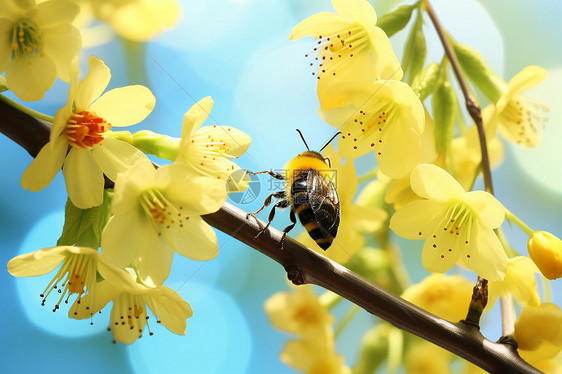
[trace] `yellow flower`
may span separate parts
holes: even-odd
[[[466,190],[471,189],[477,176],[480,171],[481,157],[481,151],[480,142],[476,126],[472,126],[465,135],[453,139],[451,144],[452,168],[452,174]],[[489,122],[485,122],[487,147],[490,164],[492,168],[500,164],[504,156],[504,148],[502,143],[495,135],[495,126],[493,131],[487,131],[491,127]]]
[[[73,305],[69,312],[69,316],[76,319],[82,319],[87,318],[105,307],[109,301],[113,302],[111,313],[109,329],[112,331],[114,339],[126,344],[131,344],[141,336],[145,326],[148,322],[147,307],[151,310],[157,322],[162,324],[170,331],[179,335],[185,335],[186,319],[193,315],[191,306],[171,289],[163,285],[154,288],[135,282],[132,269],[130,273],[125,272],[128,277],[126,282],[114,283],[108,280],[103,280],[97,285],[101,291],[101,297],[86,296],[82,303]],[[93,304],[93,310],[84,306]]]
[[[401,297],[423,309],[428,311],[444,319],[451,321],[459,321],[465,318],[468,310],[469,303],[471,299],[473,284],[461,276],[450,276],[443,274],[436,273],[428,276],[421,282],[407,288],[401,296]]]
[[[543,303],[538,306],[528,306],[524,308],[515,324],[514,336],[518,345],[518,350],[520,354],[525,360],[534,362],[551,359],[559,353],[562,349],[562,312],[557,305],[550,303]]]
[[[412,345],[408,350],[405,357],[404,362],[405,374],[450,374],[451,372],[450,366],[453,356],[452,354],[444,349],[429,342],[423,342]]]
[[[334,334],[332,328],[334,321],[333,317],[315,294],[311,285],[303,285],[296,287],[292,286],[292,290],[285,292],[280,292],[272,296],[265,302],[264,307],[272,325],[282,331],[290,332],[298,334],[299,339],[288,341],[280,354],[281,361],[299,371],[310,374],[339,373],[350,374],[350,369],[346,367],[343,357],[335,353]]]
[[[528,242],[528,249],[529,255],[533,261],[538,267],[543,275],[548,279],[553,280],[562,277],[562,241],[557,237],[550,233],[543,231],[538,231],[533,233]]]
[[[221,207],[227,196],[223,182],[214,178],[191,175],[187,169],[180,165],[172,164],[155,169],[149,160],[140,160],[127,171],[119,174],[115,184],[115,193],[111,206],[112,216],[103,231],[101,245],[103,255],[111,262],[120,267],[125,267],[134,263],[143,283],[150,285],[160,285],[168,277],[174,252],[194,260],[210,260],[218,255],[217,239],[213,230],[199,215],[215,212]]]
[[[382,224],[387,218],[386,212],[381,209],[354,204],[352,201],[355,196],[358,185],[355,168],[352,162],[347,162],[343,166],[341,157],[330,144],[326,148],[323,155],[330,160],[334,181],[340,202],[341,217],[339,229],[334,243],[329,251],[323,251],[305,231],[296,238],[302,243],[329,258],[340,263],[344,263],[352,256],[364,247],[365,241],[362,233],[372,233],[380,228]]]
[[[325,336],[320,333],[316,338],[310,337],[302,339],[288,341],[280,355],[281,361],[298,371],[308,374],[351,374],[351,370],[345,364],[345,360],[343,356],[336,353],[334,348],[333,333],[329,329],[329,336]]]
[[[73,57],[77,55],[81,47],[81,34],[71,23],[79,11],[79,7],[70,1],[64,0],[51,0],[36,5],[34,0],[5,0],[0,5],[0,32],[2,36],[0,44],[0,73],[6,71],[6,77],[7,85],[12,92],[21,99],[27,101],[35,101],[43,98],[44,92],[50,89],[57,77],[67,82],[71,79],[70,67]]]
[[[418,162],[420,157],[421,143],[420,136],[424,132],[425,120],[425,115],[423,107],[419,99],[412,89],[405,83],[392,80],[379,80],[373,83],[358,83],[348,86],[351,104],[345,108],[329,110],[320,110],[320,114],[330,125],[341,129],[342,134],[338,141],[339,153],[347,159],[354,159],[371,151],[375,152],[380,170],[386,175],[393,178],[398,178],[407,174]]]
[[[118,284],[127,279],[128,273],[109,264],[96,250],[86,247],[58,246],[46,248],[27,254],[16,256],[9,261],[7,267],[10,274],[17,277],[40,276],[52,271],[62,264],[58,271],[40,296],[43,298],[41,305],[45,305],[46,300],[53,290],[58,290],[60,295],[58,302],[54,306],[53,312],[59,309],[62,300],[67,304],[71,295],[77,295],[74,305],[81,304],[89,318],[94,314],[94,301],[103,296],[103,290],[99,290],[97,282],[97,271],[104,278]]]
[[[394,205],[395,210],[397,210],[407,203],[416,200],[420,199],[420,197],[414,193],[410,186],[410,173],[409,173],[392,181],[389,186],[385,196],[385,202]],[[435,163],[437,156],[435,145],[434,126],[433,120],[424,106],[425,118],[425,129],[421,136],[421,140],[420,163]]]
[[[165,30],[173,27],[179,22],[181,15],[181,10],[180,6],[176,0],[89,0],[92,10],[97,18],[109,24],[117,34],[126,39],[136,41],[148,41]]]
[[[302,285],[297,287],[293,287],[290,291],[276,293],[265,302],[264,307],[271,324],[279,330],[304,335],[314,335],[328,327],[334,322],[333,317],[321,303],[319,299],[315,294],[311,285]]]
[[[372,6],[365,0],[332,0],[332,7],[339,13],[331,13],[325,12],[316,14],[306,19],[294,27],[289,38],[295,40],[309,35],[319,40],[314,52],[318,51],[314,61],[318,61],[318,95],[323,109],[330,109],[341,106],[339,103],[345,95],[330,88],[340,83],[357,81],[372,82],[378,79],[390,79],[401,80],[403,73],[399,61],[395,55],[390,42],[383,30],[376,26],[377,16]]]
[[[389,227],[399,235],[408,239],[426,239],[422,254],[422,263],[426,269],[432,272],[445,272],[458,262],[488,280],[502,280],[507,269],[507,258],[499,240],[493,230],[501,225],[505,216],[505,209],[492,195],[483,191],[465,192],[461,185],[442,169],[432,164],[420,164],[411,173],[411,187],[414,192],[424,199],[411,202],[405,205],[396,212],[391,219]]]
[[[144,154],[128,143],[112,138],[109,129],[113,126],[128,126],[138,123],[148,116],[155,104],[155,98],[147,87],[139,86],[130,86],[113,89],[100,96],[108,84],[111,77],[109,69],[102,61],[93,56],[89,60],[90,72],[78,85],[78,69],[77,60],[74,61],[74,71],[67,104],[56,113],[50,139],[24,173],[21,180],[22,187],[35,192],[43,189],[52,181],[62,166],[69,198],[76,207],[85,209],[102,204],[103,199],[104,175],[115,182],[117,174],[127,169],[139,159],[149,160]]]
[[[494,304],[497,297],[506,296],[511,293],[522,305],[536,306],[540,304],[540,298],[537,291],[536,279],[534,274],[540,271],[530,258],[522,256],[517,256],[508,260],[507,271],[504,279],[500,281],[491,281],[488,283],[489,295],[488,302],[486,307],[489,311]]]
[[[540,138],[540,133],[547,118],[540,112],[547,110],[547,106],[537,101],[531,99],[521,94],[523,92],[538,85],[545,79],[547,74],[546,70],[538,66],[528,66],[512,78],[508,84],[507,90],[495,105],[492,104],[484,109],[482,115],[486,123],[491,121],[494,126],[506,140],[513,142],[526,147],[535,147],[539,144]]]
[[[205,97],[194,105],[185,113],[179,151],[174,163],[187,165],[192,170],[200,175],[211,176],[229,184],[229,190],[240,191],[245,189],[249,180],[245,179],[234,181],[230,176],[241,168],[230,159],[236,159],[246,152],[251,142],[251,137],[236,128],[216,125],[201,127],[211,112],[213,105],[212,97]],[[230,184],[238,184],[238,186],[230,186]]]

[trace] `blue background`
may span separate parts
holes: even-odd
[[[263,302],[274,293],[287,288],[284,270],[274,262],[222,233],[218,233],[220,257],[208,262],[195,262],[176,255],[170,279],[165,283],[192,304],[195,315],[188,321],[187,336],[175,336],[159,325],[151,325],[154,336],[145,335],[133,345],[111,344],[111,334],[106,331],[110,309],[94,317],[93,323],[68,319],[65,308],[55,313],[40,305],[40,294],[53,275],[34,278],[14,278],[0,268],[0,372],[21,372],[146,373],[175,372],[206,373],[287,373],[292,371],[278,361],[278,355],[288,335],[275,331],[269,324],[263,309]],[[198,100],[210,94],[216,103],[207,124],[231,125],[245,131],[254,140],[247,154],[238,160],[239,165],[250,170],[281,168],[287,160],[304,149],[294,128],[300,128],[313,149],[319,148],[335,131],[317,116],[316,82],[303,55],[313,48],[312,38],[290,42],[288,36],[292,27],[304,18],[320,11],[333,11],[329,1],[267,0],[182,1],[183,19],[180,25],[148,44],[146,62],[151,88],[157,99],[156,108],[146,121],[130,130],[146,129],[180,137],[183,114]],[[532,96],[551,106],[541,149],[526,150],[506,144],[506,161],[493,173],[497,198],[533,228],[549,231],[561,237],[562,165],[559,88],[562,84],[561,58],[562,26],[555,17],[562,12],[562,3],[555,1],[441,1],[431,1],[440,19],[455,38],[480,50],[494,69],[507,80],[527,65],[538,64],[550,70],[547,82],[531,92]],[[0,263],[5,264],[16,255],[55,245],[62,226],[66,193],[61,173],[45,190],[38,193],[23,192],[19,179],[32,158],[27,153],[4,136],[0,136],[3,181],[0,185]],[[110,88],[126,85],[126,69],[119,41],[83,50],[80,56],[82,72],[87,71],[87,59],[92,53],[104,60],[113,72]],[[354,364],[361,336],[372,323],[370,315],[361,312],[337,341],[337,351],[345,355],[348,365]],[[428,274],[420,265],[421,242],[400,241],[410,276],[415,283]],[[45,99],[29,106],[51,115],[67,100],[67,85],[58,81]],[[485,335],[494,341],[501,335],[497,307],[486,318]],[[527,236],[518,229],[505,227],[512,244],[520,253],[526,253]],[[442,52],[430,24],[426,25],[430,61],[440,61]],[[255,201],[240,207],[248,211],[257,211],[268,192],[266,179],[262,178],[262,191]],[[374,157],[368,156],[356,161],[359,172],[365,172],[373,166]],[[374,8],[381,15],[401,2],[377,1]],[[391,39],[400,58],[406,32],[402,32]],[[280,213],[273,226],[284,227],[289,220]],[[552,283],[555,301],[560,303],[559,280]],[[346,306],[339,306],[335,312],[341,316]],[[56,303],[56,298],[49,298],[47,305]]]

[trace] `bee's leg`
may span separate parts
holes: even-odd
[[[272,177],[279,180],[285,180],[285,177],[280,173],[275,172],[271,170],[269,171],[265,171],[255,172],[245,171],[249,174],[250,174],[254,175],[267,173]]]
[[[295,211],[293,207],[291,207],[290,214],[290,216],[289,216],[292,223],[292,224],[286,227],[283,231],[283,235],[281,239],[281,248],[279,249],[283,250],[283,249],[285,238],[288,232],[289,232],[293,229],[297,222],[296,220]]]
[[[247,220],[249,216],[254,216],[260,212],[267,206],[271,203],[273,197],[274,198],[281,199],[285,199],[286,197],[286,192],[284,191],[279,191],[273,193],[266,197],[266,198],[263,205],[260,209],[255,212],[251,213],[247,213],[246,218]]]
[[[270,212],[268,219],[268,221],[264,228],[256,235],[254,239],[258,239],[261,234],[267,230],[275,216],[275,209],[278,208],[283,209],[288,207],[289,205],[289,201],[284,199],[279,201],[275,204]]]

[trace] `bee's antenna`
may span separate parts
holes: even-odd
[[[296,129],[296,130],[299,134],[305,145],[308,151],[310,151],[310,150],[304,137],[299,129]]]
[[[319,152],[323,152],[321,151],[328,146],[337,136],[341,134],[341,132],[337,132],[336,134],[332,136],[332,137],[319,151]]]

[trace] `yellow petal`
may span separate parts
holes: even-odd
[[[224,157],[239,157],[247,151],[251,143],[251,138],[245,133],[235,128],[226,126],[206,126],[198,129],[196,133],[196,138],[202,138],[209,139],[209,142],[225,143]]]
[[[72,25],[63,23],[43,30],[43,34],[44,50],[54,62],[56,66],[57,77],[66,82],[69,82],[71,78],[71,62],[74,56],[77,56],[82,46],[82,38],[79,30]]]
[[[0,39],[0,72],[4,72],[10,61],[12,53],[11,44],[11,40],[8,36]],[[13,22],[5,18],[0,18],[0,35],[10,35],[13,24]]]
[[[138,205],[138,196],[145,189],[153,187],[156,176],[156,170],[153,164],[148,160],[141,158],[125,172],[118,174],[114,196],[112,201],[111,210],[114,215],[136,212]]]
[[[480,221],[487,227],[494,229],[500,226],[505,217],[505,209],[503,206],[494,196],[487,192],[483,191],[471,191],[466,194],[464,198],[468,201],[474,212],[476,212]]]
[[[76,112],[78,112],[89,109],[90,104],[96,99],[98,98],[108,85],[111,78],[111,74],[110,70],[103,61],[92,55],[88,61],[89,67],[89,71],[86,77],[80,82],[76,91],[75,102]]]
[[[141,220],[138,214],[120,214],[110,218],[103,231],[101,241],[101,249],[103,257],[110,263],[123,268],[130,265],[134,260],[136,256],[136,241],[137,233],[147,229]]]
[[[422,239],[427,237],[432,234],[437,223],[443,216],[448,206],[447,202],[442,202],[434,200],[416,200],[405,205],[394,213],[390,221],[390,228],[397,234],[402,237],[409,239]]]
[[[371,233],[379,229],[386,218],[388,214],[384,210],[372,207],[367,207],[351,204],[345,207],[349,212],[349,218],[352,219],[357,231],[366,232]]]
[[[124,293],[120,293],[117,297],[113,299],[113,306],[111,312],[111,329],[114,339],[126,344],[131,344],[137,340],[142,333],[146,324],[147,316],[146,306],[141,296]],[[131,319],[128,318],[129,313],[131,313]]]
[[[13,258],[8,262],[7,267],[8,271],[11,275],[21,277],[45,275],[53,270],[64,260],[65,256],[66,247],[60,246],[41,249],[34,252],[17,256]]]
[[[105,93],[91,105],[91,110],[108,121],[111,125],[116,127],[133,125],[138,123],[145,119],[151,112],[155,105],[155,97],[147,87],[136,85],[113,89]]]
[[[414,168],[411,174],[410,181],[411,187],[414,192],[421,197],[442,200],[447,200],[464,194],[465,192],[461,185],[447,172],[438,166],[431,164],[420,164]]]
[[[214,103],[211,97],[209,96],[202,99],[196,103],[185,113],[183,121],[182,132],[182,142],[180,146],[180,151],[181,153],[181,148],[188,147],[191,142],[192,137],[199,128],[204,122],[207,118],[211,111]]]
[[[72,114],[72,105],[67,104],[58,110],[55,115],[52,129],[51,130],[49,141],[50,146],[53,147],[57,144],[56,139],[61,137],[60,135],[65,131],[66,127],[67,121]],[[66,138],[63,134],[62,138]]]
[[[185,332],[187,324],[186,319],[192,317],[193,313],[191,306],[174,291],[166,286],[160,286],[146,295],[147,304],[152,311],[154,315],[157,315],[162,324],[170,331],[176,334],[185,335]]]
[[[376,67],[378,79],[390,79],[400,81],[403,76],[403,71],[400,62],[395,54],[389,38],[381,28],[377,27],[371,32],[370,36],[374,51],[374,64]]]
[[[423,106],[411,88],[403,82],[388,80],[384,81],[377,81],[371,85],[360,84],[350,85],[345,89],[355,90],[359,93],[355,100],[359,105],[341,128],[342,134],[338,141],[339,151],[344,157],[353,159],[374,150],[381,169],[384,174],[394,178],[402,176],[409,172],[418,161],[420,152],[420,135],[424,131],[425,117]],[[330,123],[338,128],[338,124]]]
[[[470,235],[470,241],[467,252],[461,256],[461,260],[464,266],[473,271],[480,276],[490,281],[496,281],[504,279],[507,269],[507,257],[497,236],[491,229],[484,226],[476,220],[476,224],[473,224],[472,231]]]
[[[64,136],[60,136],[55,140],[54,144],[48,143],[44,146],[36,157],[25,171],[21,179],[22,187],[26,190],[30,190],[34,192],[40,191],[50,184],[60,170],[64,162],[68,145]]]
[[[190,220],[179,229],[170,230],[174,241],[174,247],[178,254],[196,261],[206,261],[215,258],[218,254],[217,238],[212,228],[198,216],[194,214],[189,216]]]
[[[309,35],[315,38],[336,34],[341,31],[346,31],[352,23],[350,20],[343,16],[338,14],[326,12],[318,13],[311,16],[302,21],[293,28],[289,37],[290,40],[295,40],[303,37]]]
[[[73,147],[67,155],[63,168],[63,172],[65,179],[66,187],[69,197],[74,205],[81,209],[86,209],[100,205],[103,201],[104,178],[103,173],[99,166],[95,163],[90,150],[84,149],[78,149]]]
[[[508,89],[511,94],[515,95],[532,88],[540,84],[545,80],[547,75],[547,71],[543,68],[535,65],[531,65],[526,67],[521,71],[514,76],[508,83]]]
[[[139,276],[145,284],[161,285],[167,279],[170,272],[173,257],[174,253],[174,249],[168,246],[157,234],[155,230],[146,230],[143,232],[137,232],[137,257],[135,261]]]
[[[71,318],[79,320],[92,317],[92,312],[96,313],[101,310],[114,298],[118,295],[119,291],[117,287],[109,281],[104,280],[96,284],[95,300],[91,303],[92,294],[90,292],[81,298],[79,303],[75,302],[69,310],[68,315]],[[91,310],[91,305],[93,305],[93,310]]]
[[[70,24],[74,19],[80,10],[79,5],[71,1],[65,0],[59,0],[57,1],[45,1],[37,4],[35,11],[33,14],[33,21],[43,30],[46,28],[62,24]]]
[[[449,270],[457,261],[461,255],[460,249],[456,249],[451,251],[448,249],[452,249],[450,245],[440,238],[438,236],[439,245],[436,245],[433,240],[426,240],[422,251],[422,264],[428,271],[432,272],[443,273]],[[402,210],[408,207],[409,204],[400,209]],[[415,205],[416,202],[410,203]]]
[[[9,89],[20,99],[26,101],[36,101],[42,99],[45,91],[49,90],[52,86],[56,78],[56,66],[52,59],[47,54],[36,54],[38,55],[24,56],[12,59],[6,70],[6,82]]]
[[[182,205],[188,207],[199,215],[211,213],[217,211],[222,205],[226,199],[226,186],[225,181],[215,177],[199,176],[194,175],[187,167],[176,164],[172,164],[158,169],[157,173],[162,185],[167,185],[166,189],[166,193],[169,199]],[[174,183],[167,183],[164,181],[174,181]],[[190,191],[189,195],[184,191]]]
[[[110,180],[115,181],[118,173],[126,171],[133,165],[141,159],[149,161],[145,154],[130,144],[126,142],[113,138],[107,137],[100,143],[92,147],[92,156],[103,172]]]
[[[377,20],[377,16],[375,10],[369,2],[365,0],[332,0],[332,5],[334,9],[340,14],[348,18],[353,21],[361,23],[364,27],[369,28],[373,28],[376,24]]]

